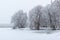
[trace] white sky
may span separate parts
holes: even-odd
[[[11,16],[17,11],[21,9],[22,9],[27,12],[28,11],[34,7],[38,5],[47,6],[45,5],[50,4],[51,0],[0,0],[0,24],[6,24],[10,23],[11,19]]]

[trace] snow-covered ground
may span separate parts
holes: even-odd
[[[56,31],[50,34],[44,33],[39,33],[39,30],[38,32],[36,31],[29,30],[25,29],[26,30],[20,29],[16,29],[14,30],[10,28],[0,28],[0,40],[60,40],[60,31]]]

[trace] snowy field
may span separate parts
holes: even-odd
[[[60,31],[56,31],[56,32],[50,34],[44,33],[40,33],[36,31],[29,30],[25,29],[26,30],[20,29],[16,29],[14,30],[10,28],[0,28],[0,40],[60,40]]]

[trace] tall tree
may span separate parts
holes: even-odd
[[[40,24],[41,13],[42,15],[41,10],[42,7],[40,6],[36,6],[36,7],[32,9],[29,13],[29,17],[30,23],[30,28],[33,29],[39,30],[40,26],[41,22]]]
[[[60,25],[59,21],[60,19],[60,0],[55,0],[51,5],[51,7],[50,12],[51,10],[53,20],[52,21],[55,26],[55,27],[59,27]]]

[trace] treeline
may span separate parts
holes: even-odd
[[[55,30],[59,28],[60,28],[60,0],[56,0],[58,1],[55,1],[51,4],[49,4],[45,7],[43,7],[39,5],[33,8],[29,11],[29,13],[26,13],[22,10],[20,10],[13,15],[11,20],[11,24],[12,22],[14,26],[13,29],[20,28],[22,28],[29,27],[30,29],[39,30],[42,28],[48,28],[49,30],[49,28],[53,30]],[[28,16],[26,15],[28,14]]]

